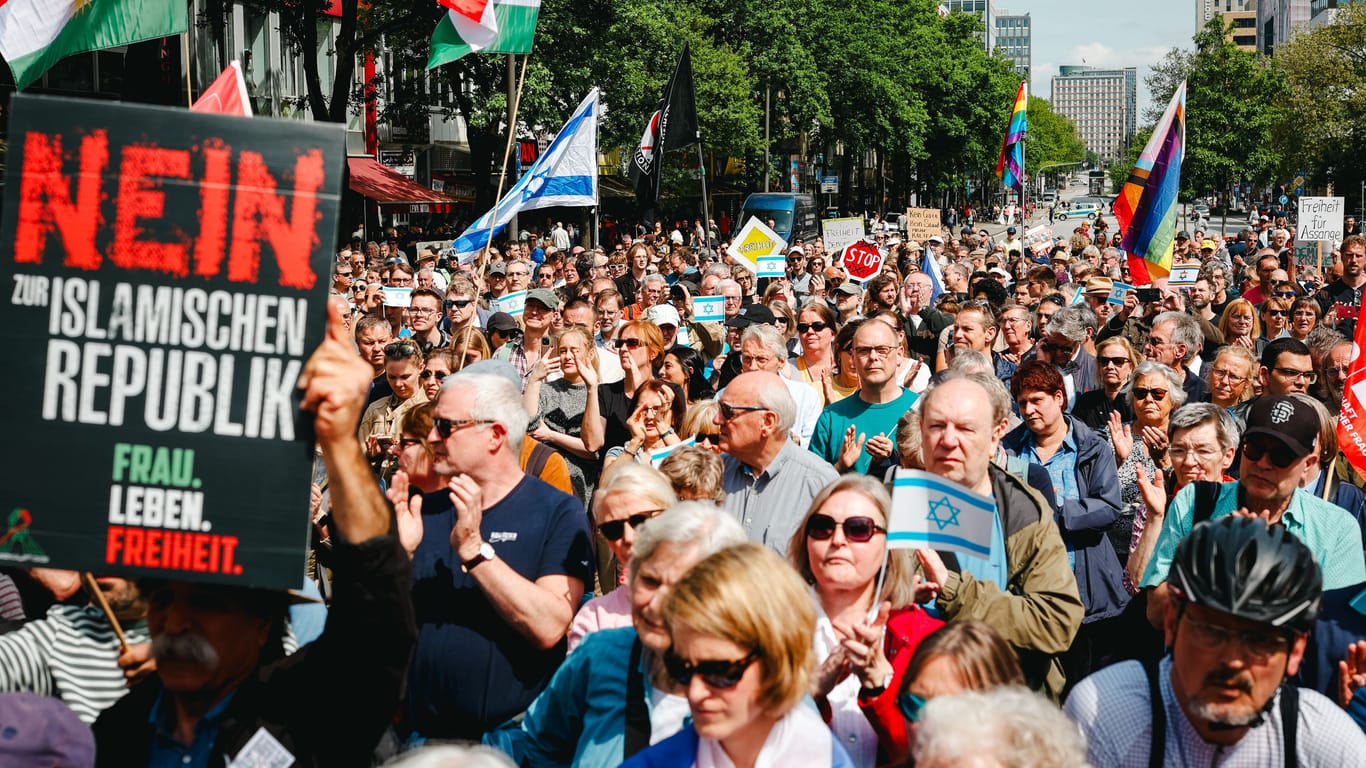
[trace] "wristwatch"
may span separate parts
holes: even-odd
[[[496,553],[491,544],[484,542],[480,547],[477,555],[469,560],[462,562],[462,571],[467,573],[480,564],[496,557]]]

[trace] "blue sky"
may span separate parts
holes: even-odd
[[[1051,77],[1065,64],[1124,67],[1137,65],[1140,126],[1143,112],[1151,101],[1144,82],[1150,66],[1160,60],[1171,47],[1190,48],[1195,28],[1195,0],[1141,0],[1137,2],[1102,0],[1087,3],[1080,0],[994,0],[992,5],[1016,13],[1030,13],[1033,31],[1032,54],[1033,66],[1031,88],[1034,95],[1049,98]]]

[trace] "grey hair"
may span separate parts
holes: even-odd
[[[1199,352],[1204,342],[1204,335],[1195,317],[1186,312],[1174,311],[1168,311],[1155,316],[1151,327],[1155,327],[1163,323],[1169,322],[1173,324],[1171,343],[1180,343],[1185,345],[1186,353],[1181,362],[1186,362]]]
[[[1153,361],[1145,360],[1136,367],[1133,374],[1121,390],[1122,394],[1126,396],[1131,406],[1135,404],[1132,393],[1135,382],[1141,377],[1152,375],[1162,375],[1169,381],[1168,395],[1172,400],[1174,408],[1179,408],[1185,404],[1188,396],[1183,388],[1184,382],[1180,374],[1167,365]]]
[[[796,404],[786,385],[781,386],[767,386],[758,388],[757,404],[777,415],[777,427],[780,432],[789,433],[796,421]]]
[[[959,373],[986,372],[994,372],[994,366],[990,358],[984,353],[974,350],[955,350],[947,370]]]
[[[1317,355],[1320,360],[1326,356],[1342,342],[1351,343],[1344,335],[1333,329],[1323,325],[1316,325],[1305,338],[1306,345],[1310,347],[1312,354]]]
[[[1236,445],[1240,438],[1239,430],[1226,408],[1207,402],[1185,404],[1174,411],[1169,419],[1168,432],[1169,439],[1173,439],[1177,430],[1197,428],[1214,421],[1218,437],[1219,446],[1224,450]]]
[[[1094,245],[1088,245],[1083,249],[1081,254],[1083,259],[1093,256],[1095,256],[1098,260],[1102,251]]]
[[[732,287],[732,286],[740,290],[743,296],[743,290],[737,281],[729,278],[725,278],[718,282],[716,286],[717,295],[722,295],[725,288]]]
[[[1102,252],[1102,256],[1109,255],[1121,261],[1123,260],[1123,251],[1120,249],[1112,246],[1110,247],[1106,247]]]
[[[469,417],[502,424],[507,432],[507,444],[513,455],[519,455],[528,424],[527,412],[521,394],[511,382],[501,376],[483,373],[462,373],[457,376],[448,377],[442,386],[440,397],[451,391],[462,389],[471,392]]]
[[[731,546],[744,543],[748,540],[743,528],[732,514],[716,505],[700,501],[686,501],[676,504],[650,520],[638,530],[633,548],[629,572],[632,582],[639,569],[636,565],[651,559],[660,546],[694,547],[700,559]]]
[[[778,361],[785,361],[788,357],[788,352],[785,341],[781,333],[775,326],[765,323],[757,323],[746,327],[741,336],[741,345],[753,340],[758,340]]]
[[[914,764],[925,766],[941,766],[980,762],[984,756],[993,764],[1018,768],[1084,768],[1088,766],[1085,740],[1077,726],[1055,704],[1022,686],[1005,686],[985,691],[969,691],[954,695],[935,697],[926,704],[919,721],[913,750]]]
[[[1008,418],[1012,410],[1011,398],[1002,381],[994,375],[994,371],[981,371],[975,370],[967,372],[950,368],[943,376],[941,380],[927,389],[922,398],[922,411],[923,401],[928,399],[936,389],[951,381],[962,380],[974,382],[984,389],[992,408],[992,423],[997,423]]]
[[[597,520],[601,505],[606,497],[618,493],[626,493],[645,499],[659,507],[666,508],[677,503],[677,498],[671,482],[666,476],[651,466],[632,461],[618,461],[611,465],[603,474],[599,485],[593,497],[593,518]]]
[[[709,265],[703,274],[704,278],[708,276],[716,276],[725,279],[729,279],[730,274],[730,270],[726,265],[717,263]]]
[[[383,764],[383,768],[515,768],[515,764],[503,753],[491,747],[479,745],[429,744],[396,756]]]
[[[1058,334],[1072,341],[1080,342],[1085,340],[1088,325],[1080,305],[1072,305],[1063,307],[1055,312],[1049,320],[1043,331],[1044,334]]]
[[[667,283],[667,282],[664,276],[658,273],[649,273],[644,276],[641,281],[642,286],[653,283]]]

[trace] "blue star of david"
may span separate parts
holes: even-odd
[[[531,198],[540,194],[547,182],[548,170],[542,170],[532,177],[524,188],[522,195],[523,203]]]
[[[940,531],[944,531],[947,527],[959,525],[959,514],[961,510],[953,505],[948,497],[944,495],[941,499],[929,502],[929,512],[927,519],[937,525]],[[941,511],[946,512],[944,516],[939,515]]]

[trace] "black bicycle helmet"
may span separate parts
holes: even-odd
[[[1312,552],[1282,526],[1268,527],[1263,520],[1227,514],[1219,519],[1200,523],[1178,543],[1169,576],[1171,590],[1185,600],[1242,618],[1298,632],[1310,631],[1319,612],[1322,588],[1322,575]]]

